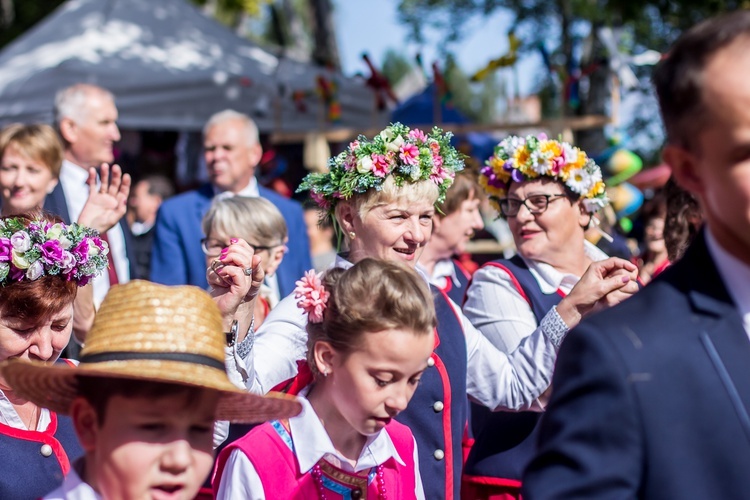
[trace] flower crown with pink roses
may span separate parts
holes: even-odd
[[[74,223],[69,225],[38,220],[32,221],[26,224],[23,219],[15,218],[0,220],[0,284],[4,286],[13,282],[26,280],[33,281],[47,275],[60,275],[69,281],[75,281],[78,286],[84,286],[108,266],[107,255],[109,251],[108,244],[100,239],[98,231]]]
[[[361,135],[344,151],[328,161],[329,172],[308,174],[303,180],[297,192],[309,190],[314,201],[331,216],[339,200],[347,200],[355,194],[361,194],[371,189],[380,190],[383,183],[390,174],[399,187],[407,182],[430,180],[437,185],[439,192],[437,203],[444,201],[446,192],[453,182],[456,173],[464,168],[464,156],[450,145],[451,133],[445,133],[436,126],[428,135],[418,129],[412,129],[400,123],[393,123],[370,140]]]

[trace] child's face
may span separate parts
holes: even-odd
[[[405,409],[418,385],[419,379],[425,368],[434,346],[434,337],[430,335],[416,335],[410,330],[393,329],[375,333],[369,333],[362,335],[362,345],[345,356],[335,352],[325,384],[331,400],[336,409],[355,431],[363,435],[372,435],[384,427],[392,418]]]
[[[88,417],[85,411],[74,416],[81,441],[87,453],[86,480],[105,498],[112,500],[173,499],[193,499],[212,468],[213,460],[212,437],[215,411],[218,403],[218,395],[202,389],[188,392],[180,391],[175,395],[154,398],[142,397],[128,398],[117,394],[109,400],[104,421],[100,427],[95,421],[96,415],[92,407],[94,425],[86,421]]]

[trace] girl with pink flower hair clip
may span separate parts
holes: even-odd
[[[428,286],[414,271],[404,265],[366,258],[348,269],[333,268],[320,277],[310,270],[298,281],[295,296],[298,305],[308,316],[308,357],[288,392],[298,393],[304,412],[288,420],[270,422],[256,428],[224,450],[219,456],[215,487],[218,499],[241,498],[375,498],[424,499],[416,442],[409,428],[393,419],[408,404],[432,353],[436,315]]]

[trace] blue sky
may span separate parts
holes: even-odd
[[[398,0],[334,0],[336,29],[344,73],[351,74],[358,72],[369,73],[361,57],[362,52],[368,52],[376,65],[380,68],[385,53],[389,48],[399,50],[410,59],[421,52],[425,66],[429,67],[437,59],[442,68],[443,62],[436,50],[438,39],[436,33],[428,33],[428,43],[421,47],[408,39],[408,29],[399,23],[396,8]],[[466,26],[464,38],[452,47],[461,67],[469,74],[481,68],[491,59],[499,57],[507,51],[508,46],[507,33],[513,18],[508,13],[499,10],[488,17],[476,16]],[[531,92],[541,69],[539,58],[534,55],[520,59],[518,68],[521,92],[525,95]]]

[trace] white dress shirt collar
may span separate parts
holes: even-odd
[[[355,473],[375,467],[385,462],[392,457],[401,465],[405,465],[398,453],[387,431],[383,429],[376,434],[368,437],[356,465],[353,469],[347,459],[337,452],[317,415],[306,397],[309,387],[300,392],[299,399],[302,405],[302,412],[298,415],[289,419],[290,433],[301,473],[305,473],[312,469],[314,465],[324,458],[338,468]]]
[[[563,273],[558,271],[552,266],[548,264],[527,259],[521,257],[529,268],[532,274],[538,283],[543,293],[550,294],[560,289],[567,293],[575,286],[581,277],[570,273]],[[607,259],[608,257],[604,252],[594,245],[587,241],[584,241],[584,251],[587,257],[595,262]]]
[[[148,223],[134,221],[130,228],[133,236],[140,236],[148,232],[154,227],[155,221]]]
[[[706,242],[709,252],[714,261],[720,275],[742,318],[744,328],[748,336],[750,336],[750,267],[723,249],[708,228],[705,232]]]
[[[78,472],[83,468],[83,458],[75,463],[59,488],[46,495],[42,500],[102,500],[102,497],[87,483],[82,480]]]
[[[430,279],[430,283],[442,289],[444,289],[447,284],[448,280],[452,281],[453,286],[461,288],[461,283],[458,278],[452,258],[438,260],[435,264]],[[417,268],[426,274],[426,272],[423,267],[417,264]]]
[[[259,197],[260,195],[257,180],[254,176],[250,178],[249,183],[243,189],[236,193],[229,191],[223,191],[216,187],[212,185],[214,193],[214,199],[222,199],[231,197],[235,196],[254,197]]]

